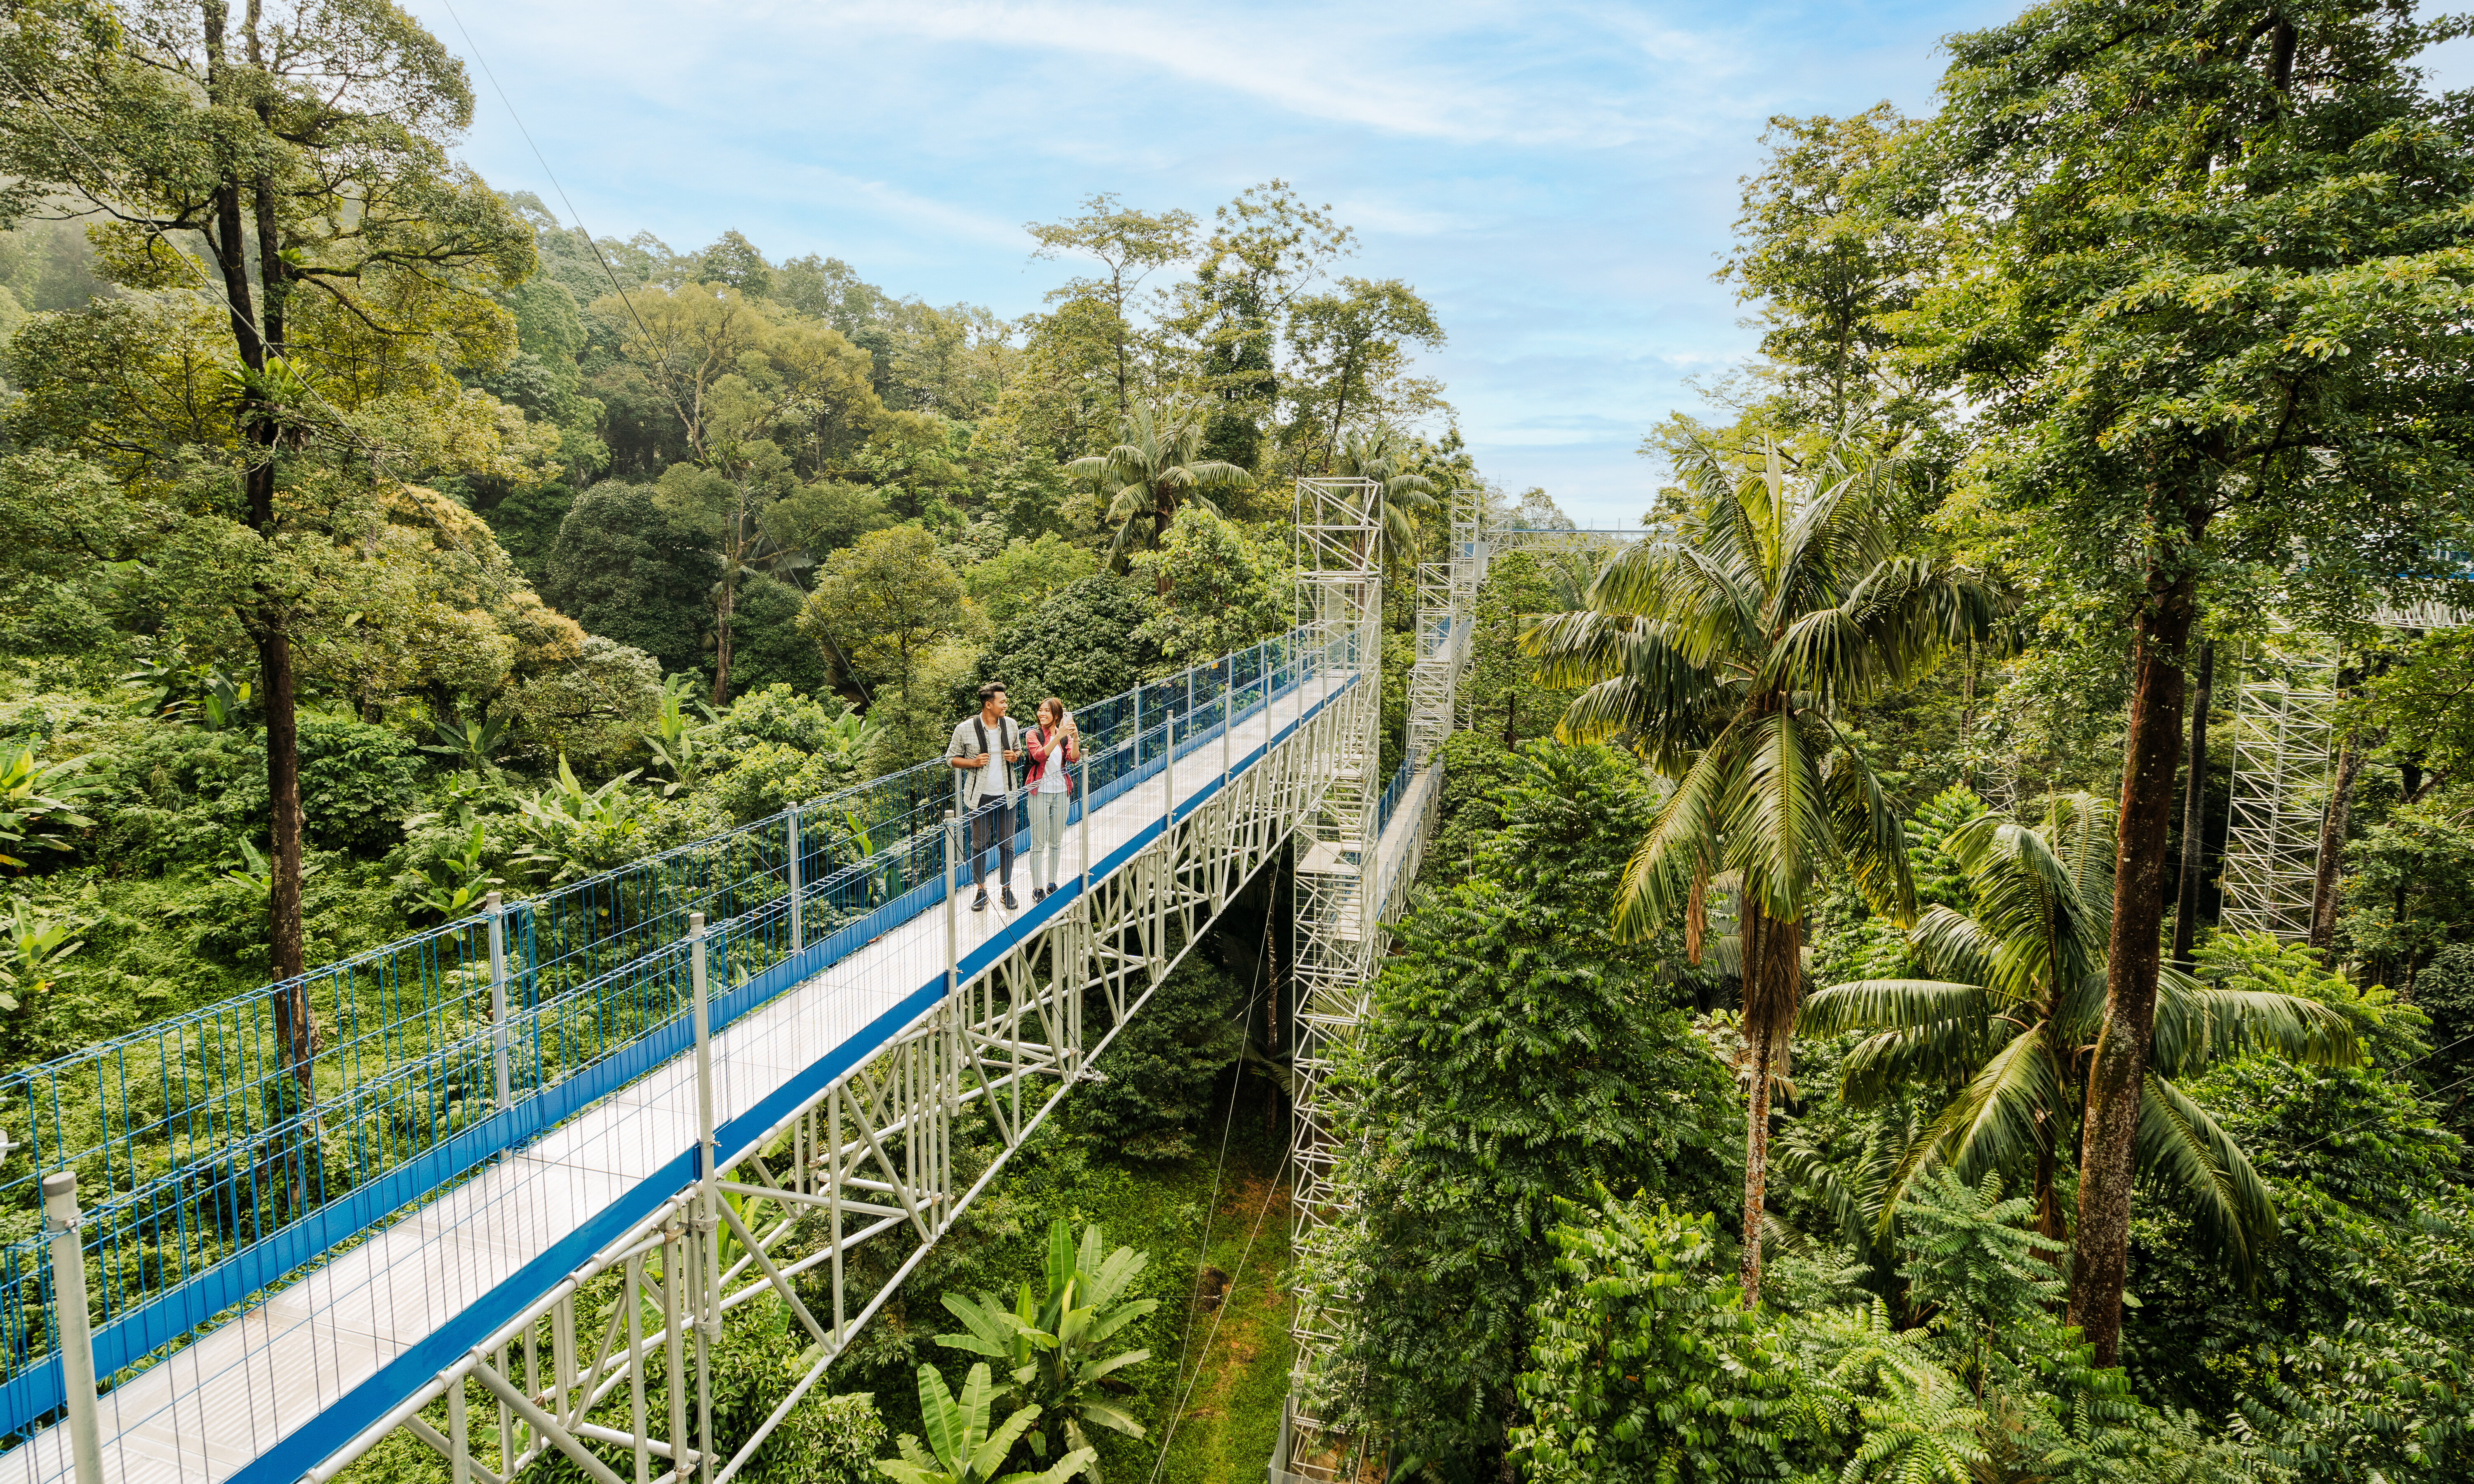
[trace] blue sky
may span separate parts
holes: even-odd
[[[1031,260],[1023,223],[1064,218],[1096,190],[1146,209],[1209,210],[1248,185],[1278,176],[1358,228],[1364,248],[1346,272],[1405,278],[1432,300],[1451,339],[1420,368],[1441,377],[1485,474],[1510,491],[1541,485],[1578,518],[1630,524],[1644,507],[1657,470],[1634,449],[1663,414],[1699,403],[1685,378],[1739,361],[1755,341],[1728,289],[1710,277],[1727,245],[1737,178],[1756,164],[1767,116],[1929,106],[1943,35],[2006,19],[2009,3],[1481,4],[1232,5],[734,0],[691,7],[631,0],[460,0],[461,21],[586,224],[597,236],[649,229],[682,251],[737,227],[777,259],[813,251],[840,257],[888,291],[1021,315],[1078,266]],[[558,200],[497,94],[475,67],[480,108],[464,154],[496,185]],[[408,0],[445,42],[472,59],[447,0]]]

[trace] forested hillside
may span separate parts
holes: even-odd
[[[1295,1036],[1288,891],[1269,871],[758,1458],[762,1479],[1255,1478],[1279,1433],[1299,1292],[1338,1333],[1299,1394],[1332,1428],[1313,1467],[1362,1480],[2438,1481],[2474,1475],[2474,98],[2428,86],[2416,59],[2465,28],[2386,4],[2053,4],[1951,41],[1935,108],[1774,120],[1720,275],[1762,330],[1761,354],[1642,434],[1653,485],[1639,538],[1498,553],[1482,589],[1435,837],[1343,1068],[1341,1237],[1293,1255],[1284,1160]],[[11,8],[0,64],[0,1064],[18,1069],[934,757],[987,680],[1074,706],[1283,633],[1297,618],[1296,481],[1364,475],[1383,491],[1385,778],[1402,757],[1416,564],[1442,555],[1449,492],[1479,490],[1489,521],[1569,527],[1549,491],[1471,459],[1429,361],[1450,326],[1313,193],[1271,178],[1224,203],[1059,202],[1020,249],[1072,275],[1029,313],[928,303],[814,244],[598,236],[458,162],[474,100],[462,61],[391,5],[206,7],[52,0]],[[2311,873],[2283,936],[2244,930],[2228,870],[2246,695],[2317,676],[2336,692],[2325,744],[2295,776]],[[800,1368],[789,1312],[716,1347],[716,1435],[749,1437]],[[982,1466],[930,1457],[974,1361],[997,1359],[996,1423],[1035,1397],[1055,1415]],[[398,1433],[356,1467],[365,1478],[447,1480],[445,1461]],[[1072,1340],[1067,1286],[1098,1287],[1104,1344]],[[957,1140],[965,1179],[1001,1147],[984,1127]],[[321,1028],[279,994],[279,1035],[306,1045]]]

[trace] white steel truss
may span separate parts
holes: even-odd
[[[1343,710],[1336,746],[1325,755],[1321,806],[1296,841],[1292,1161],[1296,1236],[1302,1243],[1333,1217],[1329,1188],[1335,1112],[1328,1084],[1336,1054],[1363,1017],[1376,926],[1375,903],[1370,885],[1380,799],[1379,687],[1364,687]],[[1368,478],[1301,479],[1298,487],[1297,527],[1299,545],[1300,619],[1317,645],[1379,665],[1382,606],[1379,557],[1379,487]]]
[[[1333,624],[1289,691],[1230,723],[1155,738],[1168,761],[1117,800],[1080,813],[1079,877],[1016,922],[958,913],[958,888],[924,916],[715,1037],[706,1005],[731,984],[725,938],[693,917],[681,960],[693,986],[693,1054],[656,1069],[574,1122],[383,1226],[225,1328],[103,1396],[110,1430],[95,1484],[272,1478],[273,1451],[251,1457],[207,1436],[276,1437],[293,1460],[280,1478],[325,1484],[398,1430],[444,1455],[455,1484],[500,1484],[555,1453],[601,1484],[727,1484],[1062,1099],[1249,880],[1290,848],[1320,849],[1373,804],[1363,785],[1380,681],[1342,589]],[[789,1314],[801,1365],[761,1429],[725,1455],[713,1433],[708,1361],[726,1323],[765,1321],[764,1310]],[[563,1233],[628,1188],[648,1192],[639,1214],[605,1217],[610,1239],[546,1270],[533,1228]],[[69,1427],[53,1427],[0,1455],[0,1475],[38,1484],[73,1475]],[[410,1361],[416,1378],[376,1420],[336,1426],[336,1400]],[[967,1118],[992,1134],[998,1152],[967,1185],[956,1173],[956,1130]],[[631,1158],[692,1149],[629,1187]],[[947,870],[964,858],[948,819]],[[865,986],[926,983],[913,996]]]
[[[1476,523],[1477,503],[1482,491],[1457,489],[1448,497],[1450,543],[1443,562],[1421,563],[1418,575],[1417,657],[1408,681],[1407,756],[1414,771],[1437,756],[1454,723],[1457,687],[1469,653],[1476,589],[1483,568]]]
[[[2266,650],[2246,657],[2236,690],[2229,825],[2224,857],[2222,924],[2229,929],[2265,932],[2292,942],[2309,938],[2322,826],[2326,816],[2337,741],[2335,726],[2340,698],[2337,642],[2327,636],[2279,634]],[[2462,626],[2473,614],[2437,600],[2421,599],[2381,606],[2372,620],[2383,628],[2430,629]]]
[[[2311,921],[2319,836],[2328,798],[2335,713],[2339,703],[2334,642],[2315,637],[2302,640],[2292,652],[2277,650],[2244,657],[2236,689],[2229,821],[2224,859],[2221,922],[2225,929],[2263,932],[2292,941],[2307,939]]]
[[[1324,809],[1337,757],[1351,754],[1355,705],[1323,706],[1266,756],[1170,823],[1145,850],[935,1004],[894,1039],[759,1137],[728,1150],[713,1143],[710,1054],[698,1043],[705,1175],[398,1409],[303,1477],[324,1484],[397,1426],[446,1456],[456,1484],[498,1484],[554,1451],[602,1484],[729,1484],[980,1192],[1052,1112],[1249,879]],[[713,1438],[708,1354],[732,1314],[770,1293],[795,1319],[802,1369],[757,1432],[725,1457]],[[952,1153],[957,1120],[977,1113],[1001,1139],[1002,1151],[967,1188],[958,1188]],[[885,1238],[910,1247],[887,1281],[855,1291],[846,1259],[862,1245]],[[1207,742],[1176,761],[1191,774],[1218,771],[1225,753]],[[810,1305],[798,1279],[821,1272],[830,1304]],[[1109,1029],[1095,1041],[1086,1037],[1086,1009],[1104,1003]],[[632,1456],[633,1475],[618,1472],[589,1444]],[[1154,788],[1165,811],[1182,794],[1171,772]],[[646,1411],[647,1382],[667,1393],[667,1408]],[[1370,674],[1342,694],[1375,693]],[[692,1385],[659,1386],[663,1375],[693,1378]],[[705,954],[694,958],[700,1004]]]
[[[1327,803],[1322,819],[1339,837],[1361,842],[1352,861],[1335,846],[1320,857],[1319,914],[1309,917],[1306,866],[1299,863],[1298,930],[1300,969],[1312,950],[1322,964],[1312,1030],[1300,1016],[1292,1143],[1294,1258],[1318,1251],[1348,1214],[1331,1181],[1341,1116],[1329,1080],[1337,1056],[1367,1017],[1372,976],[1419,864],[1442,799],[1442,745],[1452,730],[1474,627],[1476,599],[1493,554],[1516,550],[1603,557],[1651,533],[1641,529],[1581,529],[1489,524],[1488,491],[1455,490],[1448,508],[1450,546],[1444,562],[1421,564],[1418,571],[1417,655],[1407,683],[1407,791],[1384,826],[1341,815]],[[1292,1392],[1268,1472],[1272,1484],[1332,1484],[1354,1479],[1380,1441],[1347,1436],[1316,1418],[1306,1400],[1309,1377],[1331,1363],[1337,1336],[1328,1305],[1346,1304],[1347,1296],[1300,1291],[1292,1327],[1297,1347]],[[1301,541],[1301,578],[1332,622],[1363,626],[1371,644],[1380,596],[1356,597],[1372,572],[1361,553],[1372,551],[1370,505],[1344,481],[1308,481],[1299,486],[1301,530],[1311,509],[1319,539]],[[1376,740],[1370,729],[1365,754],[1372,767]]]
[[[1370,688],[1344,721],[1347,741],[1328,755],[1331,774],[1311,831],[1299,830],[1294,862],[1295,931],[1291,1141],[1293,1259],[1313,1248],[1344,1216],[1331,1180],[1343,1116],[1330,1080],[1342,1052],[1365,1017],[1378,934],[1376,853],[1380,802],[1379,690]],[[1370,479],[1300,480],[1298,492],[1301,623],[1313,625],[1319,643],[1348,646],[1379,666],[1381,616],[1378,489]],[[1329,1349],[1329,1337],[1310,1295],[1300,1294],[1293,1322],[1300,1372]],[[1322,1431],[1312,1418],[1292,1415],[1291,1427],[1310,1437]]]

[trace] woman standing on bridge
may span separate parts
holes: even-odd
[[[1058,890],[1055,884],[1071,805],[1071,778],[1067,768],[1081,761],[1076,726],[1059,699],[1053,696],[1039,702],[1035,728],[1024,738],[1031,760],[1026,777],[1031,839],[1030,861],[1034,903]],[[1040,868],[1044,849],[1047,860],[1045,871]]]

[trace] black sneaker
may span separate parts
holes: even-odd
[[[1019,904],[1010,887],[1007,885],[1002,892],[1002,898],[1003,906],[1007,910],[1018,910]]]
[[[977,895],[971,905],[971,911],[984,911],[989,904],[989,897],[982,888]]]
[[[1054,895],[1057,893],[1059,889],[1055,883],[1050,883],[1046,888],[1047,895]]]
[[[1045,888],[1034,886],[1031,890],[1032,902],[1036,904],[1043,900],[1048,892]]]

